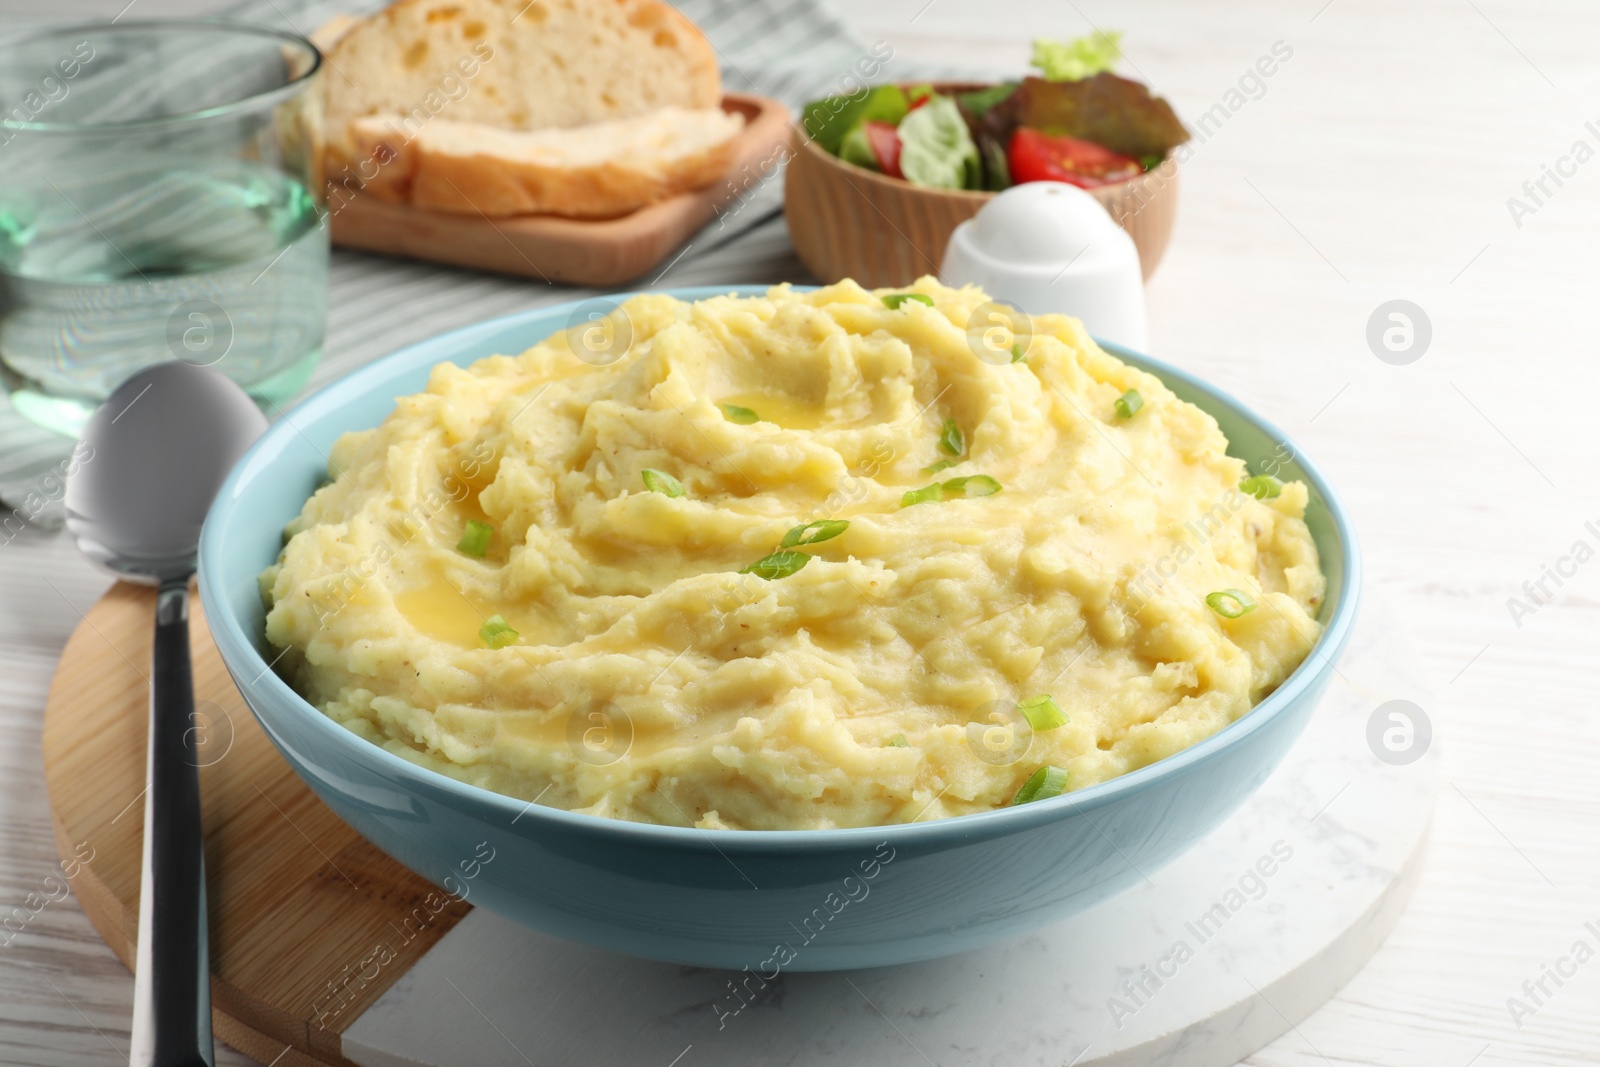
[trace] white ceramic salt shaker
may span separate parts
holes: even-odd
[[[1134,242],[1089,192],[1061,182],[1030,182],[1000,192],[971,219],[957,226],[945,251],[940,278],[945,285],[977,284],[994,298],[1030,314],[1063,313],[1078,317],[1092,336],[1142,352],[1148,342],[1141,268]]]

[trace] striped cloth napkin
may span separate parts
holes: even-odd
[[[316,388],[406,344],[474,322],[546,304],[585,298],[598,292],[337,249],[333,252],[324,357],[307,388]],[[883,56],[873,81],[969,75],[973,72],[915,66],[880,43],[863,41],[821,0],[683,0],[675,5],[704,31],[718,53],[726,88],[778,98],[796,111],[806,100],[859,87],[862,61]],[[713,284],[756,284],[812,280],[793,253],[781,214],[781,171],[752,185],[734,206],[692,238],[656,272],[628,288],[650,288]],[[71,442],[22,419],[0,396],[0,502],[38,526],[59,526],[61,511],[55,475],[70,452]],[[385,6],[380,0],[246,0],[229,17],[306,34],[340,12],[363,14]]]

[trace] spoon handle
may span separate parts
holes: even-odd
[[[143,852],[130,1067],[212,1067],[214,1059],[210,1006],[206,897],[194,701],[188,633],[188,579],[163,583],[158,594],[152,662]]]

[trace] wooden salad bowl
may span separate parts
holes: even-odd
[[[801,261],[825,284],[849,277],[868,287],[902,286],[925,274],[937,275],[949,237],[959,224],[974,216],[995,193],[921,187],[840,160],[813,142],[801,125],[795,124],[785,184],[785,207],[791,239]],[[1134,240],[1145,280],[1153,274],[1167,247],[1175,223],[1178,194],[1178,164],[1170,155],[1159,167],[1127,181],[1088,190]],[[939,92],[954,93],[987,87],[982,83],[935,83]]]

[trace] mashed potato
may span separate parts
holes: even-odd
[[[966,330],[985,294],[920,280],[898,309],[848,281],[813,292],[681,302],[663,295],[636,296],[608,320],[556,335],[522,354],[434,368],[426,392],[401,399],[381,427],[344,436],[331,455],[330,478],[292,524],[280,560],[262,576],[269,642],[286,651],[279,668],[309,701],[360,737],[444,774],[522,799],[619,819],[720,828],[829,828],[942,818],[1007,806],[1038,767],[1065,769],[1069,790],[1099,783],[1182,750],[1240,717],[1289,675],[1315,643],[1324,581],[1305,522],[1306,487],[1292,482],[1268,500],[1238,490],[1245,472],[1213,419],[1148,376],[1098,349],[1073,318],[1040,316],[1017,363],[980,360]],[[1232,618],[1207,606],[1208,593],[1238,589],[1257,606]],[[1130,389],[1144,402],[1127,418],[1116,403]]]

